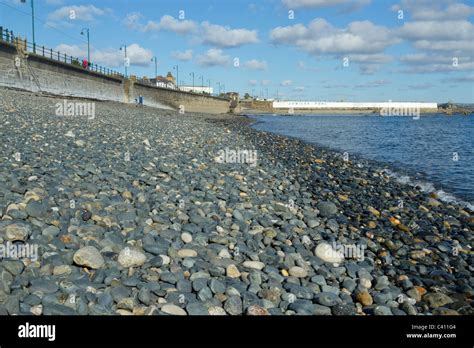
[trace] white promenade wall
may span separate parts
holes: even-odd
[[[438,108],[438,103],[409,102],[328,102],[306,101],[273,101],[273,108],[291,108],[296,109],[300,108],[307,109],[378,109],[387,108],[413,109],[417,108],[422,109],[434,109]]]

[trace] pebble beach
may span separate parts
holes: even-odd
[[[243,116],[194,114],[109,102],[94,102],[94,116],[57,116],[56,107],[63,99],[0,88],[0,245],[35,246],[38,255],[22,258],[5,255],[0,259],[0,315],[409,315],[473,315],[474,261],[472,250],[474,221],[473,212],[455,203],[447,203],[419,188],[402,184],[374,164],[344,159],[340,154],[293,139],[252,129],[251,120]]]

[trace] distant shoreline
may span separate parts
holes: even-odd
[[[353,109],[298,109],[291,112],[288,110],[272,110],[274,111],[267,110],[247,109],[249,110],[242,109],[241,114],[255,115],[262,114],[289,115],[310,114],[327,115],[331,115],[336,114],[360,116],[368,115],[379,116],[381,111],[370,109],[355,110]],[[434,110],[420,110],[420,114],[429,114],[442,113],[442,111]]]
[[[309,114],[364,115],[401,116],[413,116],[443,113],[447,115],[470,115],[474,113],[473,109],[462,105],[451,103],[440,104],[432,103],[394,103],[393,106],[384,106],[385,104],[390,105],[393,103],[359,103],[355,103],[326,103],[308,102],[308,104],[303,104],[306,102],[275,102],[271,100],[240,100],[240,112],[250,114],[271,114],[286,115]]]
[[[247,109],[242,109],[241,114],[245,115],[249,115],[270,114],[282,116],[301,115],[301,114],[308,115],[312,114],[319,115],[325,115],[332,116],[336,115],[353,116],[381,116],[379,110],[367,109],[362,110],[344,109],[298,109],[291,112],[288,110],[272,110],[274,111],[267,110]],[[452,112],[442,109],[436,110],[420,110],[420,114],[426,116],[431,114],[436,115],[440,114],[444,114],[448,116],[456,115],[460,115],[467,116],[472,115],[472,111],[460,110],[453,110]],[[401,115],[397,117],[415,117],[410,115]],[[396,117],[398,115],[392,115]]]

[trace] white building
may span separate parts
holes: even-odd
[[[156,84],[157,87],[172,89],[176,89],[177,88],[175,84],[173,82],[167,81],[157,81]]]
[[[393,101],[385,102],[332,102],[310,101],[273,101],[273,108],[310,109],[378,109],[409,108],[416,109],[414,108],[423,109],[437,109],[438,105],[437,103],[409,102],[391,102]]]
[[[205,94],[203,93],[209,94],[213,94],[213,88],[208,86],[196,86],[182,85],[178,87],[180,88],[179,89],[183,91],[190,92],[200,93]]]

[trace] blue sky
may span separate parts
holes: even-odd
[[[63,0],[35,0],[36,28],[36,43],[82,58],[87,56],[85,37],[80,35],[82,27],[90,28],[93,62],[123,72],[123,52],[118,48],[126,43],[131,63],[129,74],[152,76],[155,68],[150,58],[156,56],[159,62],[158,73],[164,75],[175,65],[179,64],[180,80],[187,84],[192,84],[191,72],[195,73],[195,84],[200,85],[202,75],[206,86],[209,79],[217,92],[217,81],[225,85],[227,91],[247,92],[265,96],[296,100],[397,101],[474,102],[474,1],[468,0],[207,0],[113,0],[91,1]],[[25,4],[18,0],[0,0],[0,24],[31,40],[30,0]]]

